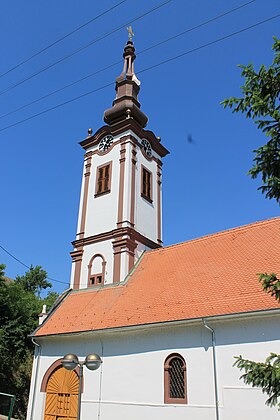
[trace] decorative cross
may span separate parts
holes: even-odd
[[[134,34],[132,30],[132,26],[128,26],[130,27],[127,27],[128,35],[129,40],[132,41],[132,36],[133,38]]]

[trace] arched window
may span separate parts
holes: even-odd
[[[100,254],[95,254],[91,259],[89,262],[88,269],[88,287],[93,286],[99,286],[104,284],[105,276],[105,272],[106,262],[104,256]]]
[[[180,354],[174,353],[166,358],[164,365],[164,402],[167,404],[187,404],[187,395],[186,372],[186,364],[184,358]]]

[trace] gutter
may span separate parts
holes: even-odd
[[[207,325],[206,321],[203,317],[202,319],[203,323],[205,328],[209,330],[211,332],[212,338],[213,359],[213,371],[214,381],[215,401],[215,406],[216,416],[216,420],[219,420],[219,407],[218,388],[217,372],[216,357],[216,342],[215,333],[214,329]]]
[[[35,346],[35,352],[36,362],[35,373],[33,389],[31,406],[30,415],[30,420],[33,420],[34,411],[35,399],[37,383],[38,379],[39,365],[41,353],[41,345],[36,342],[34,338],[35,337],[31,337],[32,342]]]

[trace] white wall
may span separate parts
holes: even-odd
[[[78,354],[82,359],[89,353],[96,352],[102,355],[103,361],[102,369],[92,372],[85,369],[85,388],[82,398],[82,420],[96,419],[100,410],[99,420],[143,419],[206,420],[215,419],[214,391],[211,334],[200,322],[199,325],[143,330],[139,332],[126,332],[79,335],[68,338],[55,338],[44,339],[40,364],[34,420],[43,420],[44,404],[44,393],[39,392],[40,384],[44,373],[52,362],[69,352]],[[251,319],[235,321],[208,322],[216,330],[217,350],[217,359],[220,411],[220,420],[271,420],[280,418],[276,408],[269,408],[264,405],[266,397],[257,389],[252,389],[239,380],[240,372],[237,368],[232,367],[235,355],[242,355],[254,360],[264,360],[270,352],[280,352],[279,329],[279,318],[266,317],[265,319]],[[188,405],[165,405],[163,401],[163,365],[166,357],[173,352],[178,352],[185,358],[187,366],[187,383]]]
[[[154,160],[150,161],[145,158],[139,149],[137,154],[136,173],[136,193],[135,216],[135,226],[136,230],[140,232],[144,236],[152,240],[157,243],[158,236],[157,229],[157,174],[157,164]],[[142,165],[149,170],[152,174],[152,198],[153,202],[151,203],[144,199],[141,195],[141,187],[142,183],[141,174],[141,167]]]
[[[91,172],[89,181],[88,202],[86,216],[85,237],[86,237],[109,231],[116,228],[116,222],[118,205],[119,183],[119,160],[120,156],[119,145],[114,147],[106,154],[101,156],[101,155],[96,154],[92,156],[92,161]],[[96,168],[101,165],[108,163],[108,162],[112,161],[111,188],[110,193],[94,198],[96,186]]]

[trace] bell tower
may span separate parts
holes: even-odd
[[[79,142],[85,151],[83,172],[76,239],[73,243],[71,281],[70,286],[75,289],[102,286],[123,281],[144,251],[162,246],[162,215],[161,182],[162,158],[169,153],[152,131],[144,129],[148,121],[147,116],[142,112],[138,98],[140,83],[134,71],[135,51],[132,39],[128,39],[123,55],[124,60],[123,71],[116,80],[116,96],[111,107],[104,114],[104,125],[94,133],[89,129],[87,138]]]

